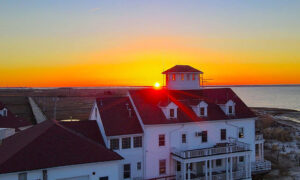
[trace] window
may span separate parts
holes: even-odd
[[[137,136],[139,137],[134,137],[134,148],[137,148],[142,147],[142,136]]]
[[[124,179],[132,177],[131,176],[131,171],[130,164],[124,164],[123,167],[123,177]]]
[[[4,108],[3,111],[3,116],[7,117],[7,109]]]
[[[170,109],[170,117],[173,118],[175,117],[175,110],[174,109]]]
[[[245,128],[241,127],[239,129],[239,138],[243,138],[244,136],[244,129]]]
[[[178,160],[177,162],[177,166],[176,167],[177,171],[181,171],[181,164]]]
[[[108,176],[104,176],[106,177],[99,177],[99,180],[108,180],[109,179]]]
[[[182,134],[181,140],[182,138],[182,143],[185,144],[186,142],[186,134]]]
[[[184,74],[181,74],[181,80],[184,80]]]
[[[159,160],[159,173],[160,175],[165,174],[166,174],[166,160],[165,159],[163,160]]]
[[[200,107],[200,116],[204,116],[205,114],[205,108],[204,107]]]
[[[129,137],[125,138],[122,138],[122,149],[129,149],[131,146],[131,138]]]
[[[216,165],[217,167],[222,166],[222,159],[217,159],[216,161]]]
[[[233,107],[232,106],[228,106],[228,114],[233,114]]]
[[[166,75],[166,79],[168,82],[169,78],[169,75],[167,73]]]
[[[141,170],[141,162],[137,162],[137,170]]]
[[[176,79],[176,74],[172,74],[172,80],[175,81]]]
[[[119,139],[111,139],[110,142],[110,149],[114,150],[118,150],[119,148]]]
[[[19,173],[18,176],[18,180],[27,180],[27,173]]]
[[[207,131],[202,131],[202,142],[207,142]]]
[[[195,74],[192,74],[192,80],[195,80]]]
[[[190,74],[187,74],[187,80],[190,80]]]
[[[165,146],[165,136],[166,135],[163,134],[159,135],[159,146]]]
[[[221,129],[220,133],[221,132],[220,134],[221,136],[221,140],[226,140],[226,129]]]
[[[239,162],[244,162],[244,156],[240,156],[239,158]]]

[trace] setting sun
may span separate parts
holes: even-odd
[[[155,88],[160,88],[160,83],[158,82],[157,81],[154,85]]]

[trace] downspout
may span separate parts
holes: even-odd
[[[182,124],[181,127],[180,127],[169,132],[169,150],[171,153],[171,137],[172,133],[181,129],[184,127],[184,124]],[[170,157],[169,166],[170,164],[169,168],[169,172],[171,172],[171,163],[172,159]]]

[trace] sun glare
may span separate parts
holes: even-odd
[[[160,84],[161,83],[157,82],[154,84],[154,88],[159,89],[160,88]]]

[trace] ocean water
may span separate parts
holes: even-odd
[[[251,87],[247,86],[245,87],[231,87],[238,96],[250,107],[268,107],[277,108],[292,109],[300,111],[300,86],[261,86]]]

